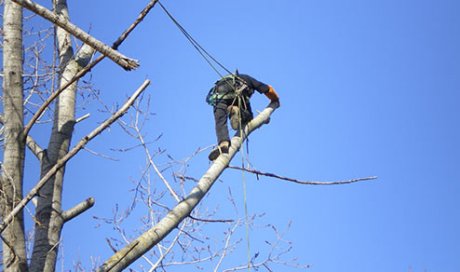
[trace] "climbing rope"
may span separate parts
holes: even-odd
[[[246,180],[245,171],[241,171],[242,175],[243,194],[243,198],[245,215],[245,227],[246,231],[247,251],[248,271],[251,271],[251,257],[250,236],[249,221],[247,199],[247,185]],[[242,119],[243,118],[242,113],[242,109],[244,101],[241,95],[238,95],[237,100],[238,98],[238,106],[239,110],[238,113],[239,129],[240,137],[243,138],[243,132],[244,134]],[[245,158],[248,154],[245,153],[244,144],[241,145],[241,150],[242,168],[244,169]]]
[[[196,41],[192,36],[174,17],[159,0],[158,3],[162,9],[166,14],[178,28],[181,32],[187,39],[197,51],[204,59],[215,72],[222,78],[224,77],[219,71],[215,65],[216,64],[225,71],[229,74],[233,74],[228,69],[215,58]],[[211,63],[214,62],[215,64]]]
[[[208,64],[221,78],[225,78],[219,71],[217,67],[218,66],[228,74],[239,76],[236,74],[234,74],[222,64],[198,43],[192,36],[174,17],[166,8],[160,1],[157,2],[165,13],[178,28],[181,32]],[[248,271],[252,270],[251,269],[251,261],[250,238],[248,211],[247,198],[247,188],[246,179],[244,171],[241,171],[242,175],[243,191],[244,206],[245,214],[246,238],[247,242],[247,251]],[[247,103],[243,100],[241,90],[236,90],[235,86],[228,83],[235,92],[239,92],[236,98],[238,102],[238,106],[239,110],[238,113],[239,127],[240,137],[243,137],[244,129],[243,131],[242,117],[241,113],[243,108],[243,103]],[[245,158],[247,155],[244,148],[244,144],[242,144],[241,147],[242,166],[244,169]]]

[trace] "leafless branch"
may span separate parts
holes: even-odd
[[[62,213],[62,216],[64,220],[64,222],[67,222],[71,220],[92,207],[93,207],[95,202],[94,198],[91,197],[89,198],[70,209]]]
[[[79,39],[104,55],[111,59],[126,70],[131,70],[137,68],[139,65],[137,61],[129,58],[123,55],[117,51],[113,49],[107,45],[96,39],[81,29],[71,23],[63,17],[51,11],[40,5],[29,0],[11,0],[16,3],[39,15],[65,30]]]
[[[225,240],[225,245],[224,243],[223,251],[221,255],[217,264],[214,269],[214,272],[217,272],[219,269],[223,261],[227,255],[231,238],[234,233],[239,225],[240,225],[239,221],[238,223],[234,224],[232,228],[229,228],[228,232],[227,230],[227,236]]]
[[[38,192],[46,183],[60,168],[64,166],[66,162],[76,155],[87,143],[97,136],[108,127],[124,114],[135,101],[139,95],[143,92],[150,83],[150,81],[146,80],[115,114],[114,114],[94,130],[86,136],[80,140],[80,142],[51,168],[40,180],[25,197],[18,204],[11,212],[8,216],[5,217],[0,227],[0,233],[3,232],[6,227],[13,219],[16,214],[22,210],[25,206]]]
[[[27,146],[36,157],[41,161],[43,157],[43,153],[44,151],[35,141],[32,137],[28,135],[26,138],[26,142]]]
[[[150,11],[155,5],[158,1],[159,0],[151,0],[140,13],[136,20],[123,32],[117,40],[113,43],[112,48],[116,50],[128,36],[136,27],[139,23],[143,21],[143,20]]]
[[[188,216],[192,219],[192,220],[204,222],[211,223],[231,223],[235,221],[236,220],[228,219],[210,219],[198,218],[191,215]]]
[[[177,193],[173,188],[171,184],[165,177],[155,161],[154,160],[154,153],[150,151],[148,144],[144,137],[142,130],[146,120],[147,120],[148,113],[146,113],[138,107],[142,100],[142,98],[133,106],[136,110],[131,118],[132,119],[130,123],[122,122],[124,121],[119,122],[123,130],[130,136],[136,139],[140,144],[144,151],[147,162],[147,169],[152,168],[156,174],[164,184],[170,194],[176,202],[180,202],[182,200]],[[121,151],[129,150],[137,146],[122,150]],[[149,99],[147,99],[147,109],[149,105]]]
[[[75,122],[78,123],[90,117],[90,114],[88,113],[76,119]]]
[[[352,179],[348,180],[334,181],[326,181],[328,182],[320,181],[304,181],[287,177],[285,177],[271,173],[263,172],[253,169],[244,168],[236,166],[228,166],[228,168],[243,171],[257,175],[260,175],[275,178],[291,182],[304,185],[340,185],[354,183],[362,181],[365,181],[374,180],[378,178],[377,176],[373,176],[361,178]]]
[[[153,158],[144,140],[143,136],[141,132],[137,126],[135,126],[136,133],[139,140],[143,146],[148,160],[150,164],[153,168],[155,172],[160,178],[170,193],[177,202],[181,202],[179,201],[181,200],[170,184],[163,175],[153,160]]]
[[[194,181],[192,182],[197,182],[200,181],[196,178],[190,177],[191,176],[186,176],[179,174],[175,174],[175,178],[176,177],[184,181],[187,180]]]
[[[105,55],[100,55],[97,59],[90,63],[84,68],[81,70],[71,79],[58,90],[51,94],[45,102],[41,106],[34,115],[25,127],[24,131],[24,135],[28,135],[32,127],[51,103],[55,99],[64,91],[70,86],[85,75],[100,62],[105,58]],[[112,48],[116,50],[128,36],[137,26],[145,17],[155,4],[158,0],[151,0],[147,6],[143,9],[138,17],[133,24],[130,25],[113,44]]]
[[[284,256],[291,251],[292,247],[291,242],[285,240],[284,237],[291,224],[289,221],[287,228],[283,233],[279,231],[275,226],[271,225],[264,226],[264,228],[268,228],[272,230],[275,234],[276,240],[272,242],[265,241],[269,248],[268,252],[265,257],[262,257],[263,254],[259,251],[254,254],[249,263],[250,264],[246,263],[235,267],[220,270],[226,272],[237,271],[241,271],[249,269],[253,269],[257,271],[259,268],[263,267],[269,271],[273,271],[269,265],[281,265],[287,267],[292,267],[298,269],[306,269],[310,267],[310,265],[296,263],[298,262],[294,259],[289,260],[284,260]]]
[[[182,224],[184,225],[180,226],[179,230],[175,237],[168,247],[166,248],[165,252],[162,252],[160,256],[160,257],[155,264],[153,264],[149,271],[154,271],[160,266],[167,255],[171,252],[173,248],[178,242],[180,237],[184,230],[186,226],[186,224]]]
[[[112,157],[109,156],[104,154],[99,153],[86,147],[84,147],[84,150],[93,155],[96,156],[100,157],[104,159],[115,161],[119,161],[119,159]]]
[[[106,242],[107,242],[111,250],[115,253],[118,249],[112,244],[112,240],[111,240],[108,238],[106,238]]]

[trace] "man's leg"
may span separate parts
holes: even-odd
[[[231,126],[233,130],[237,130],[239,129],[240,121],[240,109],[238,106],[230,105],[227,110],[228,112],[229,117]]]
[[[229,133],[227,123],[227,109],[228,105],[224,101],[217,104],[214,108],[215,129],[218,143],[218,146],[212,150],[208,157],[212,161],[216,159],[222,153],[227,153],[230,145]]]
[[[214,108],[215,129],[218,143],[219,144],[224,141],[229,141],[229,133],[227,123],[227,109],[228,105],[223,102],[219,102]]]
[[[237,107],[235,106],[231,106],[229,107],[229,111],[231,123],[232,128],[237,131],[239,137],[240,124],[240,122],[243,127],[253,119],[253,115],[249,101],[245,101],[242,108]]]
[[[249,100],[245,102],[245,106],[246,106],[244,110],[242,110],[241,114],[242,120],[242,124],[245,125],[253,119],[253,115],[250,102],[249,103]]]

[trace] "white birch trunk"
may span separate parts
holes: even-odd
[[[4,72],[3,85],[4,134],[4,154],[2,168],[2,179],[1,210],[2,218],[9,214],[13,208],[22,198],[23,193],[22,191],[25,151],[25,140],[23,136],[23,84],[22,75],[23,71],[22,30],[22,8],[9,0],[6,0],[4,4],[3,25],[4,36],[3,47],[3,68]],[[18,213],[2,234],[4,239],[3,248],[3,267],[4,271],[27,271],[27,262],[26,258],[23,213]]]
[[[198,182],[197,186],[192,189],[187,198],[179,203],[156,225],[144,233],[124,248],[117,252],[110,258],[97,270],[99,272],[112,271],[120,271],[126,268],[133,262],[139,258],[163,239],[187,217],[211,188],[214,183],[229,164],[229,163],[239,149],[246,138],[250,133],[264,124],[269,122],[270,116],[274,110],[278,107],[278,103],[272,103],[246,126],[244,130],[243,137],[233,137],[230,149],[228,155],[221,155],[211,166]]]

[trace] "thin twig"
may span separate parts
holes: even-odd
[[[228,219],[207,219],[197,218],[191,215],[188,216],[192,219],[192,220],[204,222],[211,223],[232,223],[236,220]]]
[[[150,152],[138,127],[135,127],[136,131],[138,135],[138,138],[141,143],[144,147],[144,150],[147,156],[147,158],[150,164],[153,168],[155,172],[160,178],[174,199],[178,202],[182,201],[181,200],[170,184],[163,175],[153,160],[152,156]]]
[[[238,222],[234,224],[234,226],[227,231],[227,235],[221,256],[220,256],[219,260],[214,269],[214,272],[218,271],[224,259],[227,255],[231,237],[233,235],[240,223]]]
[[[114,246],[109,238],[106,238],[106,241],[111,249],[114,253],[117,252],[118,249]]]
[[[115,161],[119,161],[119,159],[111,157],[107,155],[100,153],[97,152],[90,149],[86,147],[84,147],[84,150],[93,155],[96,156],[100,157],[104,159]]]
[[[171,251],[175,245],[179,240],[180,236],[181,238],[182,233],[185,228],[187,224],[187,222],[183,222],[185,223],[180,227],[178,232],[168,248],[167,248],[165,252],[162,253],[160,257],[157,261],[149,270],[149,272],[155,271],[162,263],[165,258]]]
[[[174,176],[184,181],[189,180],[195,182],[197,182],[200,181],[196,178],[194,178],[189,176],[185,176],[181,174],[174,173]]]
[[[276,174],[258,171],[258,170],[239,167],[237,166],[228,166],[228,168],[232,169],[239,170],[254,174],[259,175],[275,178],[291,182],[304,185],[340,185],[354,183],[362,181],[365,181],[374,180],[378,178],[377,176],[373,176],[361,178],[352,179],[348,180],[334,181],[304,181],[287,177],[284,177]]]

